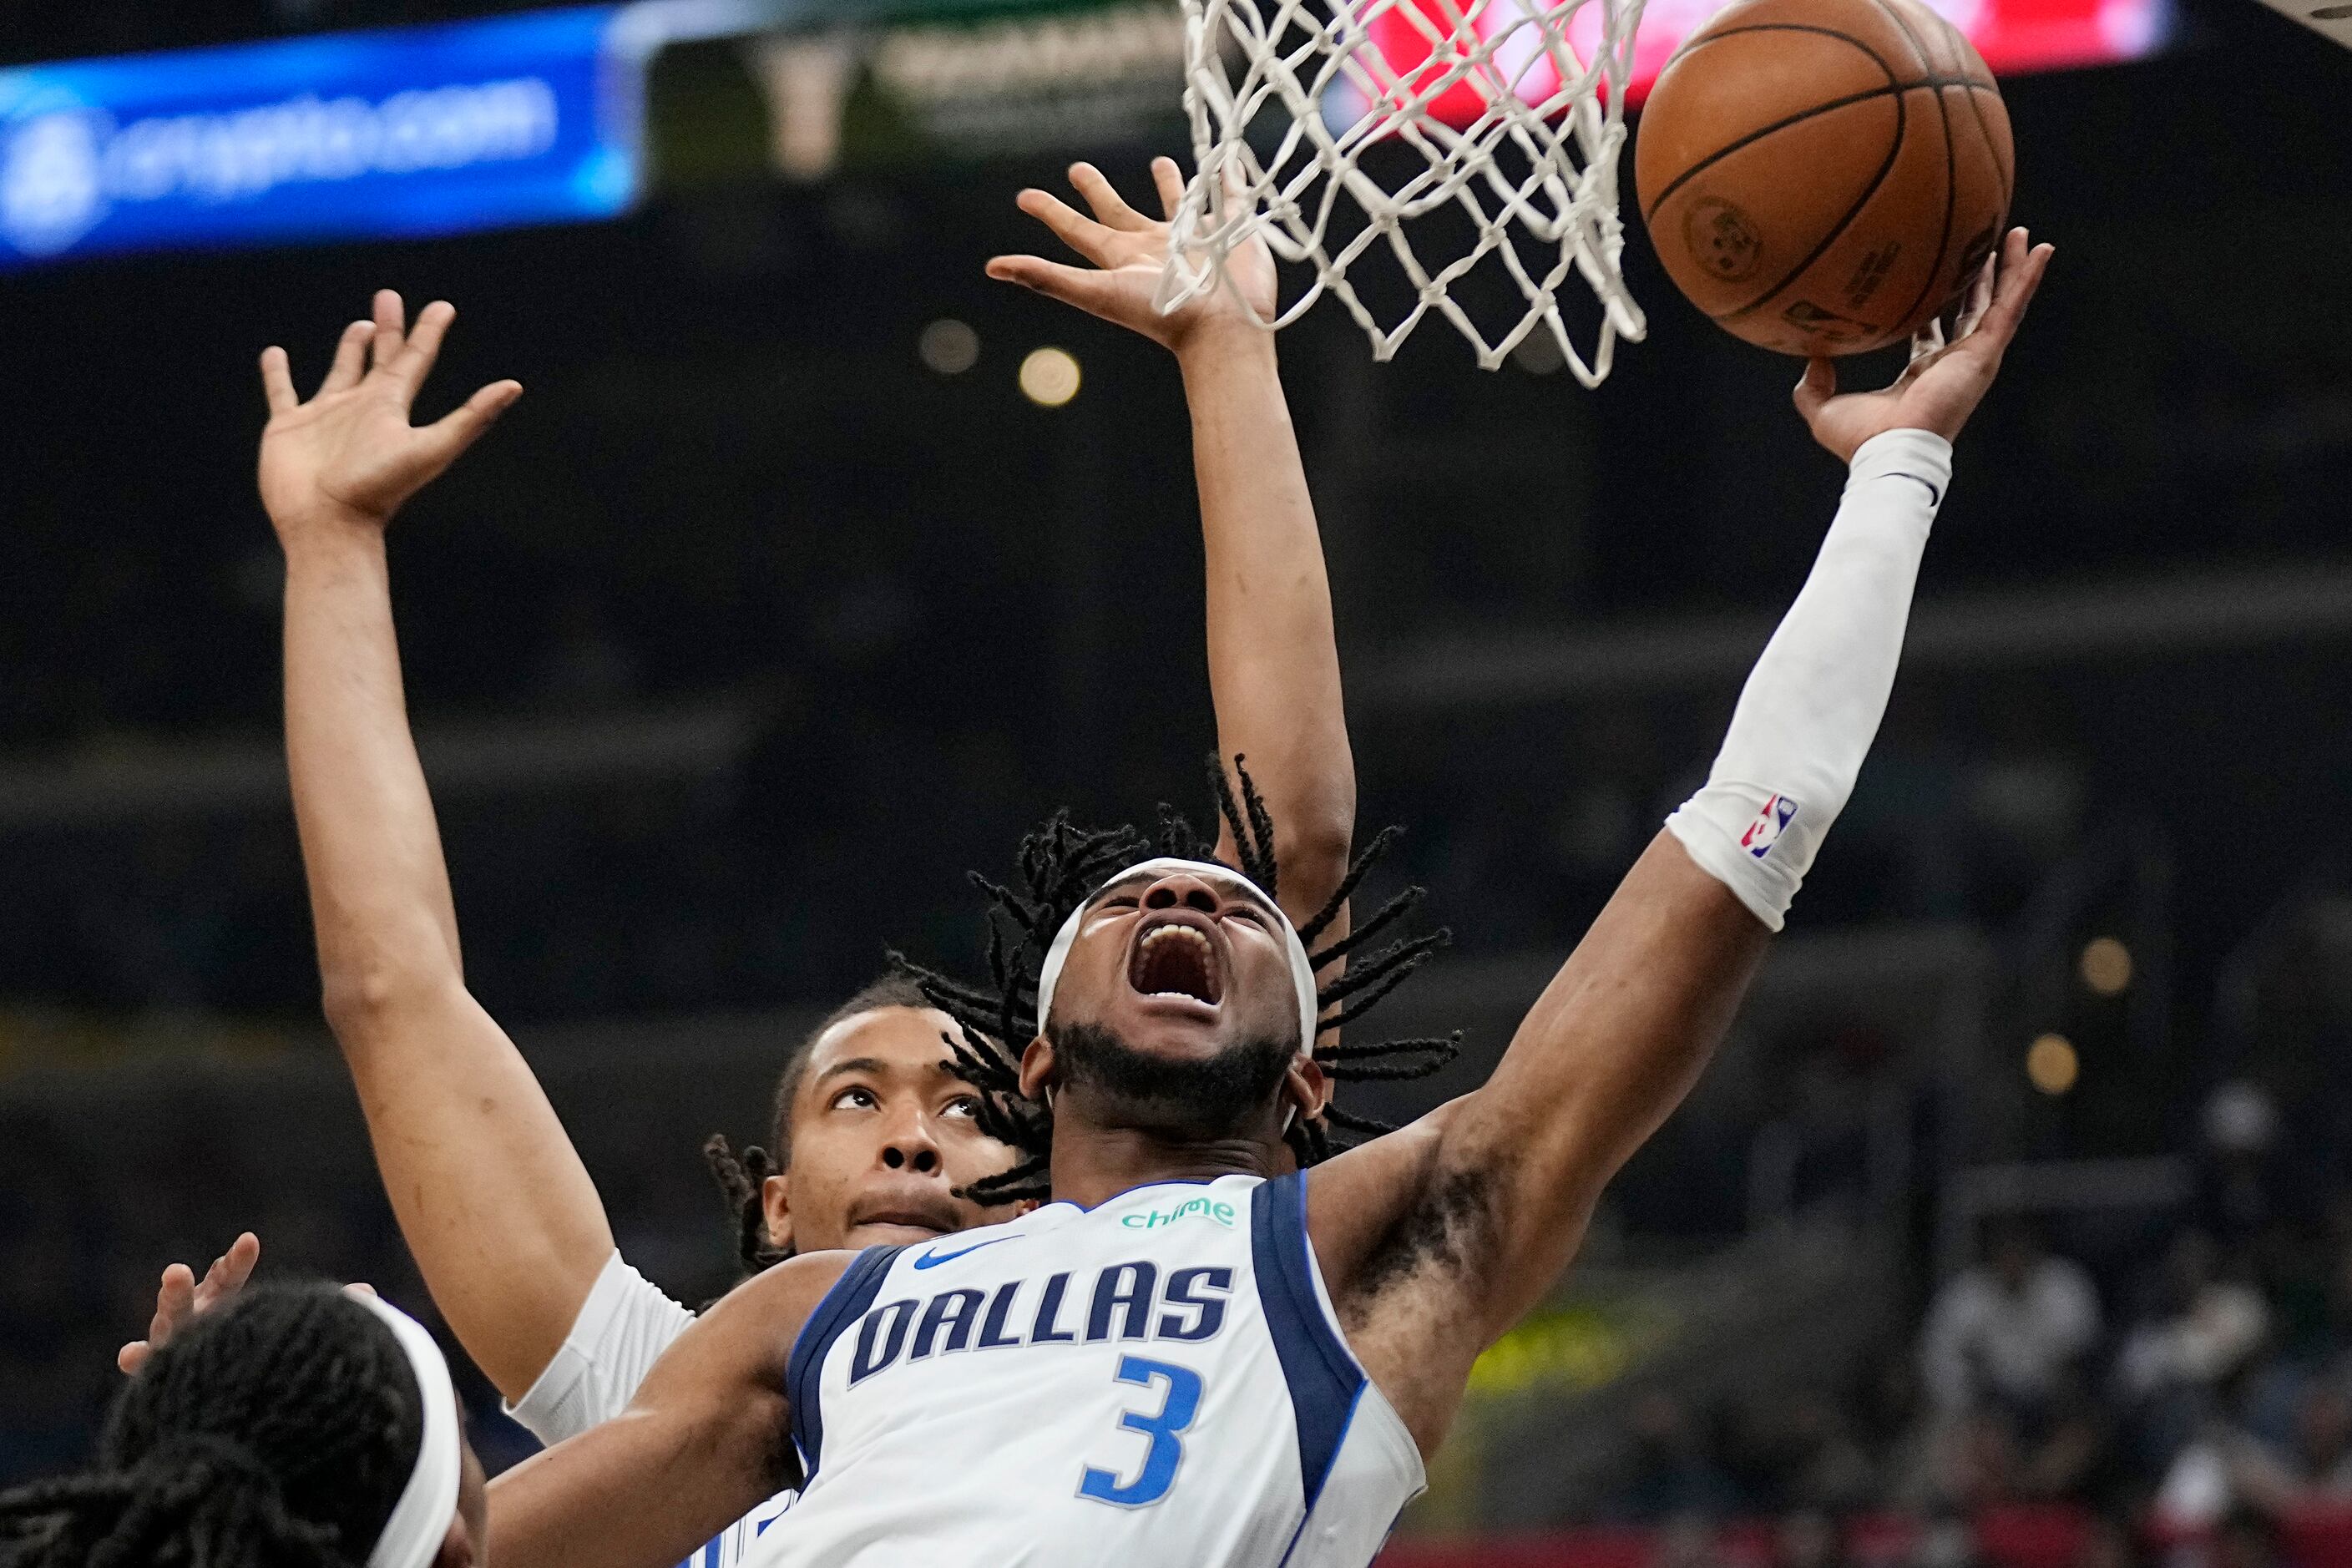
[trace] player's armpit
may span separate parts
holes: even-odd
[[[1548,1291],[1580,1244],[1595,1202],[1608,1180],[1685,1097],[1727,1026],[1770,934],[1727,888],[1695,865],[1676,839],[1659,835],[1525,1020],[1488,1084],[1410,1126],[1319,1165],[1309,1176],[1309,1230],[1349,1344],[1427,1452],[1444,1436],[1476,1355]]]
[[[701,1316],[656,1364],[624,1415],[531,1458],[499,1478],[489,1489],[489,1559],[503,1568],[671,1568],[796,1477],[786,1385],[791,1349],[803,1325],[856,1255],[813,1253],[786,1261],[737,1288]]]

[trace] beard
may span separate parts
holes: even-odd
[[[1056,1030],[1054,1043],[1065,1089],[1078,1089],[1100,1098],[1121,1118],[1139,1125],[1196,1138],[1233,1137],[1248,1131],[1276,1095],[1297,1047],[1289,1039],[1266,1037],[1241,1039],[1207,1060],[1173,1061],[1139,1049],[1109,1027],[1094,1024],[1072,1024]]]

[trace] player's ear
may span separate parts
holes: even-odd
[[[1054,1047],[1042,1032],[1024,1049],[1020,1062],[1019,1081],[1023,1094],[1032,1100],[1043,1099],[1047,1089],[1054,1083],[1055,1061]]]
[[[1286,1071],[1284,1087],[1284,1103],[1296,1108],[1298,1118],[1311,1120],[1322,1117],[1332,1098],[1333,1085],[1321,1065],[1311,1057],[1301,1054],[1294,1057]]]
[[[761,1189],[761,1200],[769,1245],[777,1250],[789,1251],[793,1248],[793,1229],[789,1194],[789,1181],[786,1173],[779,1173],[764,1178]]]

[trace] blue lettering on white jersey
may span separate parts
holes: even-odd
[[[939,1568],[1122,1564],[1124,1568],[1363,1568],[1424,1478],[1412,1436],[1350,1352],[1336,1323],[1306,1236],[1303,1176],[1140,1186],[1090,1211],[1055,1203],[1009,1223],[912,1247],[870,1248],[851,1264],[809,1319],[792,1353],[787,1385],[805,1486],[788,1526],[757,1542],[754,1568],[838,1568],[920,1561]]]

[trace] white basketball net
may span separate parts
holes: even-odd
[[[1538,327],[1549,333],[1577,377],[1590,387],[1607,376],[1617,336],[1639,341],[1645,323],[1622,282],[1616,169],[1625,133],[1622,115],[1643,0],[1185,0],[1187,104],[1196,166],[1175,222],[1157,304],[1167,312],[1221,283],[1228,253],[1259,237],[1282,261],[1312,264],[1315,277],[1301,297],[1262,325],[1286,327],[1328,291],[1339,298],[1370,338],[1376,360],[1386,360],[1433,309],[1454,324],[1491,370]],[[1514,326],[1490,342],[1448,289],[1492,254],[1498,257],[1526,307]],[[1358,294],[1349,268],[1375,242],[1385,241],[1417,295],[1408,310],[1385,326]],[[1580,273],[1601,304],[1598,336],[1589,355],[1573,342],[1555,296],[1571,268]],[[1474,238],[1436,237],[1423,225],[1423,248],[1442,243],[1457,254],[1424,258],[1408,230],[1415,220],[1451,206],[1467,216]],[[1387,188],[1359,164],[1371,148],[1392,141],[1420,154],[1417,169]],[[1398,68],[1386,58],[1374,32],[1427,47],[1427,58]],[[1476,118],[1457,130],[1432,110],[1449,93],[1448,105],[1476,104]],[[1362,227],[1342,235],[1332,227],[1343,195],[1363,216]],[[1570,42],[1570,23],[1588,8],[1598,13],[1577,29],[1591,35],[1582,54]],[[1263,126],[1264,153],[1246,139],[1263,117],[1279,124]]]

